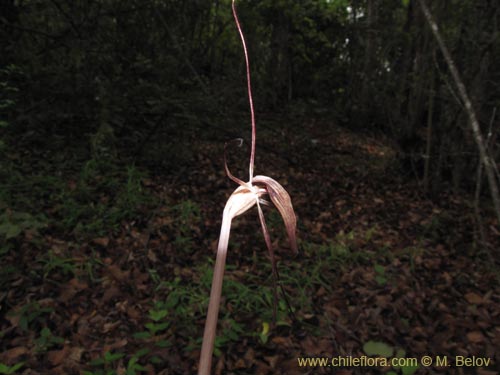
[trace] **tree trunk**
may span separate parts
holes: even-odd
[[[490,191],[498,221],[498,225],[500,225],[500,200],[498,186],[491,160],[487,153],[476,114],[455,64],[440,34],[439,29],[430,12],[424,0],[418,0],[427,21],[428,22],[442,52],[457,87],[461,99],[464,104],[470,123],[474,137],[476,143],[479,151],[480,159],[484,165],[485,170],[488,180]]]

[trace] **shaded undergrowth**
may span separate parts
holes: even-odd
[[[304,134],[290,135],[286,147],[303,149],[290,168],[278,152],[271,155],[265,167],[295,188],[291,195],[299,215],[299,256],[289,257],[279,215],[268,212],[268,225],[276,242],[280,280],[290,305],[282,297],[279,302],[276,326],[272,325],[273,287],[271,266],[251,217],[238,218],[231,240],[216,349],[217,365],[229,373],[297,371],[294,358],[299,355],[362,354],[366,343],[373,342],[413,355],[428,354],[429,347],[445,356],[461,352],[483,354],[493,351],[492,321],[482,319],[495,310],[494,290],[498,290],[498,269],[464,240],[468,215],[456,215],[467,207],[457,203],[442,207],[412,194],[407,185],[380,185],[379,178],[367,178],[373,173],[391,173],[390,147],[378,141],[351,139],[350,133],[335,129],[337,155],[320,161],[315,155],[333,141],[320,134],[309,146]],[[224,173],[207,157],[220,151],[220,147],[196,143],[197,165],[191,165],[191,173],[160,177],[143,168],[104,159],[73,163],[66,174],[56,161],[35,169],[31,158],[15,159],[16,153],[4,158],[0,191],[0,258],[1,314],[0,323],[0,373],[22,373],[30,369],[36,373],[134,374],[145,373],[185,373],[194,372],[207,304],[222,203],[231,186],[224,182]],[[355,157],[362,151],[384,158],[372,164],[368,158],[360,164]],[[478,324],[463,325],[473,317]],[[267,146],[278,150],[269,140]],[[392,369],[398,373],[410,370]]]

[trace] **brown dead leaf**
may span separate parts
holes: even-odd
[[[122,293],[121,292],[120,288],[115,284],[117,283],[113,283],[112,285],[105,289],[103,296],[101,297],[101,301],[104,303],[106,303],[113,299]]]
[[[253,362],[255,359],[255,351],[250,347],[246,352],[243,358],[248,361],[251,362]]]
[[[289,348],[293,347],[293,343],[290,337],[286,337],[278,336],[272,338],[271,341],[272,342],[279,346],[286,347],[284,348]]]
[[[275,373],[272,370],[265,362],[261,361],[257,361],[256,365],[255,374],[258,375],[267,375]]]
[[[136,321],[140,319],[143,314],[136,308],[133,306],[128,305],[126,309],[126,312],[130,319]]]
[[[130,274],[130,270],[122,270],[119,266],[115,264],[112,264],[108,266],[108,270],[112,277],[117,281],[121,283],[123,283],[129,279]]]
[[[70,353],[71,349],[70,347],[65,345],[63,349],[59,350],[49,351],[47,354],[47,358],[53,367],[55,367],[61,364],[68,355]]]
[[[500,374],[498,372],[485,369],[481,368],[478,368],[477,371],[477,375],[496,375]]]
[[[0,355],[1,361],[8,365],[11,365],[17,362],[18,358],[27,353],[28,353],[28,349],[26,347],[22,346],[18,346],[5,351]]]
[[[10,313],[6,314],[5,318],[9,321],[12,327],[17,328],[19,324],[20,318],[21,320],[21,315],[17,313],[13,312],[15,313]]]
[[[264,360],[265,359],[268,364],[269,362],[270,367],[274,369],[276,366],[280,358],[280,356],[276,355],[272,356],[264,356]]]
[[[76,278],[72,278],[68,283],[63,285],[61,288],[61,292],[59,298],[59,300],[65,303],[66,303],[72,299],[77,293],[83,290],[88,288],[88,284]]]
[[[238,358],[234,364],[234,368],[239,369],[243,369],[247,367],[247,364],[246,364],[244,359],[242,358]]]
[[[470,293],[465,294],[465,299],[471,304],[480,304],[484,303],[484,298],[479,295],[473,292],[468,292]]]
[[[97,245],[101,246],[105,248],[108,246],[109,242],[110,241],[108,237],[102,237],[98,238],[94,238],[91,242]]]
[[[321,352],[318,347],[317,342],[314,340],[309,336],[308,336],[301,342],[301,346],[305,355],[311,356],[312,355],[319,355]]]
[[[467,333],[466,338],[467,336],[468,341],[472,342],[473,343],[479,343],[484,341],[485,339],[484,335],[479,331],[474,331]]]
[[[316,291],[316,295],[317,297],[321,297],[326,294],[327,294],[327,293],[326,289],[322,286],[320,286],[320,288]]]
[[[53,375],[67,375],[68,373],[68,368],[65,367],[67,366],[61,365],[50,369],[50,374]]]
[[[149,249],[148,248],[147,257],[150,261],[154,263],[158,262],[157,256],[156,255],[153,250]]]
[[[108,322],[103,325],[102,330],[103,333],[106,333],[114,331],[121,323],[122,322],[117,321],[115,322]],[[111,345],[114,347],[115,345],[119,345],[120,342],[124,340],[122,340],[118,342]]]
[[[102,353],[114,351],[122,348],[128,344],[128,340],[124,338],[110,344],[106,344],[103,346]]]
[[[376,302],[376,305],[383,309],[384,309],[391,304],[392,298],[390,295],[377,295],[375,298]]]
[[[68,360],[73,362],[75,363],[79,363],[81,360],[82,355],[84,352],[86,350],[80,347],[72,347],[68,356]]]

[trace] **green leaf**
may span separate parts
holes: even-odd
[[[408,7],[409,5],[410,0],[402,0],[402,3],[404,7]]]
[[[149,313],[150,318],[154,321],[158,321],[162,319],[168,315],[168,310],[150,310]]]
[[[52,335],[50,329],[46,327],[44,327],[40,332],[40,336],[44,338],[47,338],[51,336]]]
[[[387,282],[387,278],[384,276],[380,275],[376,275],[375,278],[376,282],[380,285],[385,285]]]
[[[162,323],[146,323],[145,326],[150,332],[155,332],[161,331],[165,329],[169,326],[170,323],[169,322],[166,322]]]
[[[22,231],[22,230],[21,226],[8,222],[6,222],[1,225],[0,226],[0,234],[3,234],[7,240],[13,238],[17,237]]]
[[[0,363],[0,374],[13,374],[19,369],[23,366],[24,366],[24,362],[20,362],[12,366],[8,366],[2,363]]]
[[[158,347],[162,348],[166,348],[171,346],[171,343],[167,340],[161,340],[157,342],[154,344]]]
[[[142,331],[144,332],[138,332],[133,334],[133,337],[137,339],[149,339],[151,337],[151,333],[146,331]]]
[[[88,363],[92,366],[100,366],[105,364],[105,360],[102,358],[99,358],[92,360]]]
[[[154,356],[150,358],[149,361],[154,364],[160,364],[164,362],[157,356]]]
[[[406,351],[403,349],[399,348],[396,350],[395,357],[398,358],[404,358],[406,354]],[[393,368],[396,369],[400,369],[401,367],[402,366],[394,365]]]
[[[418,365],[416,366],[407,366],[401,367],[402,375],[412,375],[416,372],[419,367]]]
[[[385,273],[385,267],[381,266],[383,265],[375,264],[374,268],[376,273],[382,275],[386,274]]]
[[[123,353],[112,353],[108,351],[108,352],[105,353],[104,358],[105,362],[108,363],[113,362],[125,356],[124,355]]]
[[[387,358],[392,356],[394,351],[393,347],[392,347],[387,344],[382,342],[368,341],[363,345],[363,349],[365,353],[369,356],[379,356]]]
[[[134,354],[134,357],[139,358],[149,353],[151,351],[147,348],[142,348],[144,349],[141,349]]]

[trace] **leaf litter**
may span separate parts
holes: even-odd
[[[294,198],[299,230],[299,256],[291,259],[287,254],[286,233],[277,226],[269,225],[277,246],[276,256],[285,288],[297,318],[295,322],[285,307],[281,312],[282,324],[269,331],[265,344],[258,335],[272,308],[239,312],[240,304],[223,296],[221,310],[233,326],[219,325],[228,336],[214,362],[215,374],[329,374],[331,368],[298,368],[297,356],[362,356],[365,343],[380,342],[418,358],[424,355],[492,357],[494,366],[472,369],[470,373],[491,374],[498,372],[500,337],[500,295],[498,285],[498,266],[472,248],[473,217],[465,199],[445,193],[436,202],[422,196],[414,182],[401,180],[392,168],[394,152],[384,140],[361,136],[331,124],[290,124],[286,148],[277,137],[261,137],[268,148],[295,155],[292,164],[278,152],[266,155],[266,172],[280,180]],[[196,372],[207,300],[199,299],[200,308],[185,305],[196,301],[191,297],[179,293],[205,285],[202,295],[208,296],[206,282],[211,275],[198,272],[213,259],[224,196],[232,190],[224,177],[222,160],[213,162],[221,153],[221,145],[203,143],[200,138],[192,145],[199,153],[198,163],[188,175],[149,178],[144,188],[164,203],[153,213],[146,211],[134,221],[123,222],[118,232],[80,242],[71,234],[52,233],[46,228],[41,242],[25,241],[3,257],[3,268],[15,267],[16,271],[6,275],[0,297],[0,363],[10,366],[23,363],[17,374],[78,374],[106,367],[123,374],[133,356],[143,349],[148,350],[137,359],[146,374],[183,374]],[[235,247],[228,255],[226,279],[236,286],[251,283],[253,295],[271,285],[270,269],[264,267],[265,245],[249,222],[255,222],[256,214],[246,214],[235,228]],[[172,206],[189,199],[199,204],[201,220],[193,227],[180,230]],[[62,266],[47,274],[36,260],[41,252],[57,248],[58,253],[72,259],[73,273],[65,273]],[[153,335],[144,326],[153,322],[150,311],[155,308],[168,310],[167,326]],[[389,369],[338,368],[337,374],[379,374]],[[40,331],[48,327],[53,337],[64,338],[64,343],[41,344]],[[91,364],[106,357],[106,353],[123,353],[102,367]],[[489,229],[490,248],[499,248],[498,232]],[[175,311],[187,313],[183,321],[170,314]],[[449,367],[445,373],[460,373],[458,368]],[[304,147],[311,138],[319,140]],[[178,234],[188,238],[179,243]],[[213,189],[220,189],[214,198]]]

